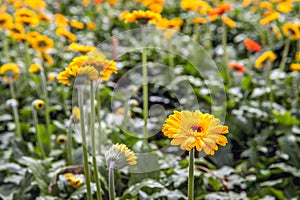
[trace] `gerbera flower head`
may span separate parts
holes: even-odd
[[[260,52],[261,50],[261,46],[256,42],[249,38],[248,38],[244,40],[244,44],[247,50],[251,52]]]
[[[215,150],[219,150],[217,145],[225,146],[227,143],[227,138],[223,134],[228,133],[228,127],[220,125],[220,120],[212,115],[206,113],[204,114],[198,110],[192,112],[185,110],[180,112],[176,111],[166,119],[165,123],[162,129],[163,134],[169,138],[172,138],[171,145],[180,145],[181,150],[186,150],[190,151],[195,147],[199,151],[203,150],[206,154],[213,155]]]
[[[7,64],[3,64],[0,68],[0,75],[4,75],[4,82],[8,83],[11,82],[12,82],[18,79],[20,74],[20,70],[19,66],[13,63],[5,63]]]
[[[137,162],[137,158],[134,153],[134,152],[129,149],[125,144],[117,144],[119,143],[112,145],[112,147],[106,152],[105,156],[107,165],[109,166],[109,168],[117,169],[121,169],[129,165],[135,165]]]
[[[77,52],[86,53],[93,51],[97,50],[96,49],[94,46],[90,46],[80,45],[76,43],[71,43],[73,44],[69,45],[68,49],[72,50]]]
[[[255,66],[256,68],[260,68],[264,66],[266,62],[267,61],[269,60],[271,62],[275,61],[277,57],[275,53],[271,51],[267,51],[265,52],[260,56],[259,56],[255,62]]]
[[[63,134],[59,134],[61,135],[58,135],[56,139],[57,143],[61,144],[65,144],[67,141],[67,136]]]
[[[290,68],[290,70],[295,71],[300,71],[300,63],[291,63]]]
[[[154,24],[161,20],[161,15],[152,11],[148,10],[147,11],[139,10],[134,10],[134,11],[130,13],[131,12],[126,11],[122,13],[119,15],[119,19],[124,20],[125,23],[136,22],[137,22],[140,24],[144,25],[148,23],[150,24]]]
[[[77,189],[83,184],[83,179],[79,177],[74,175],[75,174],[69,173],[65,173],[67,174],[64,174],[66,180],[69,184],[70,185],[74,188]]]
[[[57,28],[55,32],[56,34],[56,35],[64,37],[73,42],[75,42],[77,39],[76,35],[70,32],[64,28],[60,28],[62,27],[58,28]]]
[[[222,20],[227,26],[231,28],[235,28],[236,27],[236,23],[231,19],[228,17],[224,15],[223,14],[221,18]]]
[[[9,35],[14,39],[20,41],[25,41],[26,39],[25,31],[24,27],[20,24],[10,24],[8,28],[9,28]]]
[[[78,121],[80,120],[80,109],[76,106],[74,106],[72,110],[72,114],[74,118]]]
[[[59,13],[58,13],[56,14],[55,15],[55,25],[58,27],[62,28],[66,28],[68,26],[68,22],[69,20],[63,15]]]
[[[79,29],[83,29],[84,28],[84,24],[83,23],[73,19],[71,20],[70,21],[70,25],[75,28]]]
[[[41,65],[38,63],[34,63],[30,65],[28,69],[29,72],[32,73],[38,73],[41,69]]]
[[[217,16],[221,15],[226,12],[232,11],[233,9],[232,5],[228,4],[221,4],[220,6],[214,9],[209,12],[209,15],[219,15]]]
[[[245,72],[245,68],[242,64],[236,63],[230,63],[229,66],[229,68],[236,70],[238,73],[243,74]]]
[[[25,8],[20,8],[22,9],[17,9],[17,10],[14,15],[14,20],[15,18],[16,23],[24,25],[33,26],[37,26],[39,23],[39,19],[35,12],[32,11],[32,10]]]
[[[44,52],[54,47],[54,43],[52,39],[49,37],[44,35],[40,35],[36,37],[31,43],[33,48],[38,51],[40,52]]]
[[[291,41],[292,40],[296,40],[300,39],[300,29],[297,25],[290,22],[288,22],[284,24],[282,28],[283,34],[289,37]]]
[[[13,22],[13,19],[11,15],[7,13],[1,13],[0,16],[0,28],[4,28],[5,29],[9,28],[10,24],[14,23]]]
[[[280,15],[280,13],[273,11],[269,11],[271,12],[266,12],[264,18],[260,20],[260,25],[262,25],[262,26],[272,22],[278,19]]]
[[[37,99],[32,102],[32,106],[37,110],[42,110],[44,108],[45,102],[44,101],[40,99]]]
[[[91,30],[95,30],[96,28],[96,24],[94,22],[90,21],[86,24],[87,26],[87,28]]]

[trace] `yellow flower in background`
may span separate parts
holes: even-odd
[[[63,15],[59,13],[55,14],[55,24],[57,27],[66,28],[68,26],[68,22],[69,20]]]
[[[280,30],[276,25],[272,24],[272,29],[275,34],[276,38],[279,40],[283,39],[282,38],[282,35]]]
[[[266,13],[265,14],[264,18],[260,20],[260,25],[262,25],[262,26],[274,21],[278,19],[280,15],[278,12],[275,12],[271,11]]]
[[[213,10],[213,8],[208,4],[210,3],[200,0],[182,0],[180,5],[183,10],[190,10],[198,13],[202,15],[204,15],[209,14],[207,13]]]
[[[236,23],[231,19],[224,15],[222,15],[221,18],[224,23],[231,28],[235,28],[236,27]]]
[[[64,37],[70,41],[75,42],[77,39],[76,35],[63,28],[57,28],[55,32],[56,34],[56,35]]]
[[[10,81],[14,81],[18,79],[20,74],[20,70],[19,66],[13,63],[5,63],[7,64],[3,64],[0,68],[0,75],[4,75],[4,82],[9,83]]]
[[[74,118],[78,121],[80,120],[80,109],[76,106],[74,106],[72,110],[72,114]]]
[[[57,73],[53,72],[49,72],[51,73],[48,73],[47,77],[50,82],[56,81],[55,80],[57,76]]]
[[[168,20],[170,19],[163,18],[157,23],[157,27],[163,29],[170,29],[174,30],[179,31],[181,26],[182,26],[183,22],[184,21],[180,18],[175,18]]]
[[[206,24],[207,20],[206,18],[198,17],[194,18],[193,19],[193,23],[200,24]]]
[[[70,20],[70,26],[71,26],[78,29],[83,29],[84,28],[84,24],[76,20]]]
[[[280,1],[276,8],[279,12],[287,13],[292,11],[293,7],[293,6],[292,2],[288,1],[282,1],[281,3]]]
[[[149,23],[150,24],[154,24],[161,20],[161,15],[152,11],[148,10],[147,11],[139,10],[134,10],[132,13],[125,11],[119,15],[119,19],[124,20],[125,23],[136,22],[140,23],[141,24],[145,24]]]
[[[44,35],[40,35],[36,37],[32,44],[32,47],[36,50],[41,52],[45,52],[45,51],[54,47],[54,43],[53,40],[49,37]]]
[[[13,19],[11,15],[7,13],[1,13],[0,16],[0,28],[8,29],[11,24],[13,23]]]
[[[45,21],[43,22],[50,23],[51,22],[51,18],[44,13],[43,12],[39,12],[38,15],[38,19],[39,17],[40,21]]]
[[[265,52],[260,56],[259,56],[255,62],[255,66],[256,68],[260,68],[264,66],[267,60],[269,60],[271,62],[275,61],[277,57],[275,53],[271,51],[267,51]]]
[[[28,70],[30,73],[36,73],[40,72],[41,68],[41,65],[38,63],[34,63],[32,64],[31,64]]]
[[[10,24],[9,27],[9,34],[13,39],[17,40],[22,41],[26,40],[25,30],[23,26],[20,24]]]
[[[291,63],[290,68],[290,70],[295,71],[300,71],[300,63]]]
[[[217,145],[225,146],[227,143],[227,138],[223,134],[228,134],[228,127],[220,124],[220,120],[212,115],[207,113],[203,114],[201,111],[197,110],[192,112],[185,110],[180,112],[178,111],[174,111],[174,114],[170,115],[163,126],[162,131],[167,138],[173,138],[170,145],[179,145],[182,150],[190,151],[195,147],[199,151],[203,150],[206,154],[213,155],[215,150],[219,150]]]
[[[143,6],[148,7],[148,9],[152,11],[157,13],[161,13],[163,10],[163,5],[165,2],[165,0],[136,0],[134,1],[142,3]]]
[[[32,9],[37,10],[37,11],[42,9],[45,8],[46,8],[47,4],[46,5],[45,1],[41,0],[24,0],[24,4],[32,8]]]
[[[88,29],[93,30],[97,29],[96,28],[96,24],[93,22],[91,21],[86,24],[88,28]]]
[[[36,31],[31,31],[26,34],[27,38],[27,41],[31,44],[33,44],[37,37],[42,35],[38,32]]]
[[[39,56],[42,56],[40,57],[44,59],[48,66],[52,66],[54,63],[53,59],[49,54],[41,52],[43,53]]]
[[[61,134],[57,136],[56,139],[57,143],[61,144],[65,144],[67,141],[67,136],[63,134]]]
[[[273,4],[269,2],[265,1],[262,1],[259,5],[260,9],[264,10],[273,11]]]
[[[73,44],[69,45],[68,49],[71,50],[79,52],[84,53],[90,52],[95,50],[97,49],[93,46],[90,46],[80,45],[76,43],[71,43]]]
[[[79,78],[79,82],[78,83],[80,84],[84,82],[89,82],[97,79],[98,78],[98,74],[99,74],[96,68],[92,66],[87,65],[87,66],[80,67],[76,78]]]
[[[105,153],[106,162],[109,168],[117,169],[121,169],[129,165],[135,165],[137,162],[137,158],[134,153],[134,152],[129,149],[128,148],[125,144],[118,144],[119,143],[112,145],[112,147]]]
[[[300,29],[297,25],[290,22],[288,22],[283,25],[282,30],[284,35],[289,37],[292,40],[296,40],[300,39]]]
[[[69,173],[65,173],[67,174],[64,174],[66,180],[73,188],[78,189],[83,183],[83,179],[74,175],[75,174]]]
[[[37,26],[39,23],[39,19],[37,15],[32,10],[25,8],[21,8],[16,11],[14,15],[14,20],[15,18],[16,23],[24,25],[33,26]]]
[[[59,82],[64,84],[70,86],[72,85],[78,73],[79,69],[79,67],[75,65],[74,66],[70,66],[65,69],[64,71],[60,72],[57,78]]]
[[[297,51],[295,55],[295,59],[296,61],[300,61],[300,51]]]
[[[38,100],[34,100],[32,103],[32,107],[33,105],[35,109],[38,110],[42,110],[44,108],[45,102],[43,100],[37,99]]]

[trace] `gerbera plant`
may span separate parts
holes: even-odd
[[[204,151],[208,155],[214,155],[214,151],[218,150],[218,145],[225,146],[227,143],[227,138],[223,135],[228,133],[228,127],[220,124],[220,120],[212,115],[207,113],[203,113],[199,110],[193,111],[184,110],[180,112],[176,111],[166,119],[165,123],[162,129],[163,134],[169,138],[172,138],[171,145],[180,145],[180,149],[189,151],[189,164],[188,199],[190,200],[194,199],[193,195],[194,187],[194,151]]]

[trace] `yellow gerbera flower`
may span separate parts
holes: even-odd
[[[77,39],[76,35],[75,35],[67,30],[63,28],[57,28],[55,32],[57,34],[55,35],[62,36],[73,42],[75,42]]]
[[[83,183],[83,179],[82,179],[79,177],[78,177],[71,173],[67,173],[65,174],[64,175],[66,180],[73,188],[78,189]]]
[[[41,69],[41,65],[38,63],[34,63],[32,64],[31,64],[28,70],[30,73],[38,73],[40,70]]]
[[[8,29],[11,24],[13,23],[13,19],[11,15],[7,13],[1,13],[0,16],[0,28]]]
[[[105,156],[107,165],[109,166],[109,168],[117,169],[121,169],[129,165],[135,165],[137,162],[137,158],[134,153],[134,152],[129,149],[128,148],[125,144],[117,144],[119,143],[115,144],[106,152]]]
[[[193,23],[200,24],[206,24],[207,20],[206,18],[198,17],[194,18],[193,19]]]
[[[0,68],[0,75],[4,75],[4,81],[7,83],[11,82],[9,81],[14,81],[18,79],[20,74],[20,70],[19,66],[13,63],[5,63],[7,64],[3,64]]]
[[[63,15],[59,13],[55,14],[55,24],[57,27],[66,28],[68,26],[68,22],[69,20]]]
[[[272,24],[272,29],[275,34],[276,38],[279,40],[283,39],[282,38],[282,35],[280,30],[276,25]]]
[[[282,28],[283,34],[287,36],[292,40],[296,40],[300,39],[300,31],[298,26],[297,25],[290,22],[286,23],[285,23]]]
[[[297,51],[295,55],[295,59],[296,61],[300,61],[300,51]]]
[[[284,1],[280,2],[277,6],[278,7],[276,7],[279,12],[287,13],[292,11],[293,7],[293,6],[292,2],[288,1]]]
[[[67,136],[63,134],[59,135],[58,135],[56,139],[57,143],[61,144],[65,144],[67,141]]]
[[[123,20],[124,18],[124,22],[127,23],[133,22],[137,22],[141,24],[148,24],[146,23],[154,24],[161,20],[161,15],[152,11],[148,10],[147,11],[139,10],[135,10],[131,13],[127,11],[124,12],[119,15],[119,19]]]
[[[57,73],[53,72],[49,72],[51,73],[48,73],[47,77],[50,82],[56,81],[55,80],[57,76]]]
[[[221,18],[224,23],[231,28],[235,28],[236,27],[236,23],[231,19],[224,15],[222,15]]]
[[[84,24],[76,20],[70,20],[70,25],[75,28],[79,29],[83,29],[84,28]]]
[[[271,11],[266,13],[264,18],[260,20],[260,23],[262,26],[278,19],[280,15],[278,12],[275,12]]]
[[[42,110],[44,108],[45,102],[43,100],[37,99],[38,100],[34,100],[32,103],[32,106],[37,110]]]
[[[93,30],[97,29],[96,28],[96,24],[93,22],[91,21],[86,24],[88,28],[88,29]]]
[[[49,49],[53,48],[54,44],[53,40],[47,36],[43,35],[38,35],[40,36],[37,36],[32,44],[32,47],[36,50],[42,52],[44,52]]]
[[[170,19],[163,18],[157,23],[157,27],[163,29],[170,29],[174,30],[179,31],[182,24],[183,24],[183,20],[180,18],[175,18],[168,20]]]
[[[260,9],[265,10],[272,11],[273,10],[273,6],[272,3],[266,1],[262,1],[259,5]]]
[[[72,114],[74,118],[78,121],[80,120],[80,109],[76,106],[74,106],[72,110]]]
[[[73,44],[69,45],[68,49],[79,52],[84,53],[90,52],[95,50],[97,49],[93,46],[90,46],[80,45],[76,43],[71,43]]]
[[[170,145],[180,145],[181,150],[186,150],[190,151],[192,148],[196,147],[197,151],[203,150],[206,154],[213,155],[215,150],[219,150],[217,145],[225,146],[227,143],[227,138],[221,134],[228,134],[228,127],[220,124],[220,120],[212,115],[206,113],[204,114],[198,110],[193,112],[185,110],[180,112],[178,111],[174,111],[174,114],[170,115],[163,126],[162,131],[166,137],[173,138]]]
[[[24,2],[26,3],[24,4],[30,7],[35,10],[37,10],[37,11],[42,9],[45,8],[46,8],[47,4],[42,0],[37,0],[39,1],[35,0],[25,0]]]
[[[184,10],[190,10],[198,13],[202,15],[205,15],[209,13],[209,12],[214,9],[208,4],[210,3],[200,0],[182,0],[181,3],[181,8]]]
[[[39,17],[40,21],[45,21],[43,22],[50,23],[51,22],[51,18],[44,13],[43,12],[39,12],[38,15],[38,19]]]
[[[271,51],[268,51],[264,52],[260,57],[259,56],[255,62],[255,66],[256,68],[260,68],[264,66],[266,61],[269,60],[272,62],[275,60],[276,60],[277,57],[275,53]]]
[[[16,40],[22,41],[26,40],[25,30],[24,27],[20,24],[10,24],[9,27],[9,35]]]
[[[300,71],[300,63],[291,63],[290,68],[290,70],[295,71]]]
[[[37,15],[31,10],[26,8],[22,8],[20,9],[19,9],[15,12],[14,17],[15,21],[19,24],[31,26],[37,26],[39,23],[39,19]]]

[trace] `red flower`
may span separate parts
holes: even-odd
[[[218,7],[214,9],[209,12],[209,15],[221,15],[226,12],[230,11],[234,8],[229,4],[224,4],[222,5],[221,5]]]
[[[96,4],[104,2],[106,0],[93,0],[93,3]]]
[[[244,45],[245,45],[247,50],[250,51],[259,52],[261,51],[261,47],[258,43],[254,41],[249,38],[248,38],[244,40]]]
[[[229,66],[229,68],[234,69],[239,73],[242,74],[245,72],[245,67],[242,65],[238,63],[230,63]]]

